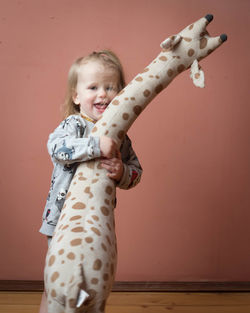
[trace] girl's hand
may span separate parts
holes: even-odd
[[[110,159],[111,159],[117,156],[118,152],[119,152],[117,147],[117,143],[112,139],[106,136],[101,136],[100,139],[100,148],[102,157],[104,157]]]
[[[102,167],[106,169],[108,171],[107,176],[112,179],[113,179],[118,182],[121,180],[123,173],[124,169],[120,151],[117,151],[117,156],[109,159],[102,159],[101,162]]]

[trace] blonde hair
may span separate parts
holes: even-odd
[[[119,75],[119,82],[118,91],[122,90],[125,86],[125,82],[123,69],[121,63],[119,59],[113,51],[107,50],[102,50],[96,53],[95,51],[84,57],[79,58],[74,62],[70,68],[68,75],[67,91],[66,94],[62,109],[63,118],[67,118],[70,115],[75,114],[79,114],[80,110],[80,106],[74,103],[73,98],[76,89],[78,78],[78,73],[80,66],[90,60],[103,62],[103,64],[115,69]]]

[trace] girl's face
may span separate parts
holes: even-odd
[[[118,72],[114,69],[109,67],[98,61],[93,61],[89,60],[87,64],[82,64],[79,69],[78,76],[78,80],[73,100],[75,104],[80,105],[80,113],[81,113],[96,121],[99,119],[109,104],[118,92],[119,76]]]

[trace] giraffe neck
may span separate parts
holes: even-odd
[[[177,75],[191,66],[195,60],[200,60],[206,57],[226,40],[227,36],[223,34],[219,37],[210,38],[206,30],[206,26],[212,21],[212,15],[208,15],[183,29],[179,34],[170,37],[160,45],[164,48],[159,55],[139,74],[115,97],[104,113],[102,117],[96,124],[92,131],[96,135],[106,135],[116,140],[120,144],[125,134],[138,116],[152,100],[155,96],[161,92]]]
[[[172,52],[166,52],[162,51],[151,64],[150,64],[140,73],[115,97],[106,110],[101,119],[96,124],[92,131],[93,135],[96,136],[106,135],[116,140],[119,146],[128,130],[139,115],[153,99],[158,94],[181,72],[185,69],[185,66],[180,66],[180,58],[173,56]]]

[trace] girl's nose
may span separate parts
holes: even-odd
[[[106,93],[107,94],[105,89],[103,88],[102,87],[99,91],[99,96],[102,97],[106,97]]]

